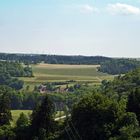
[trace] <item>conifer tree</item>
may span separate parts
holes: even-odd
[[[41,105],[34,110],[32,116],[32,121],[31,125],[32,131],[34,133],[31,133],[35,136],[39,136],[41,130],[45,130],[47,135],[48,134],[51,132],[53,125],[53,119],[52,115],[54,108],[53,104],[52,103],[49,99],[48,96],[46,96]]]
[[[23,113],[21,113],[16,123],[17,127],[20,128],[25,127],[29,125],[29,120],[27,116]]]
[[[10,110],[10,100],[8,95],[7,94],[4,94],[0,95],[0,126],[7,124],[10,124],[10,120],[12,120],[12,118]]]

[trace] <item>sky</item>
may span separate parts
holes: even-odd
[[[93,56],[98,55],[102,56],[119,57],[140,57],[140,0],[0,0],[0,52],[17,53],[37,53],[41,54],[76,55],[84,55]]]

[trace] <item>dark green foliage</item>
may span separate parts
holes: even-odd
[[[123,99],[122,98],[127,100],[128,95],[136,88],[139,87],[140,83],[140,69],[137,69],[133,71],[128,73],[123,76],[119,76],[115,77],[113,81],[105,81],[107,80],[102,81],[101,89],[100,90],[109,97],[112,98],[119,100]]]
[[[22,107],[22,109],[26,109],[30,110],[34,109],[35,105],[37,101],[37,99],[35,95],[31,93],[27,93],[29,94],[25,94],[24,98],[22,104],[23,102]]]
[[[19,90],[23,88],[24,82],[21,80],[19,80],[15,78],[13,78],[11,82],[10,84],[9,82],[9,87],[13,88],[14,89]]]
[[[120,116],[121,117],[121,121],[120,119],[118,126],[118,132],[120,133],[118,133],[113,137],[112,137],[108,140],[135,140],[140,139],[140,129],[139,124],[137,120],[137,118],[135,114],[135,113],[126,112],[124,115]]]
[[[140,61],[135,60],[133,59],[134,60],[126,59],[113,59],[108,61],[107,61],[101,64],[101,66],[97,69],[100,71],[106,73],[115,75],[116,74],[123,74],[135,69],[140,67]]]
[[[52,84],[54,83],[46,83],[45,86],[46,84],[46,89],[50,91],[54,91],[55,89],[54,85]]]
[[[8,93],[2,93],[4,94],[0,94],[0,126],[7,124],[10,124],[10,120],[12,120],[12,118],[10,110],[10,99],[8,95],[6,94]]]
[[[122,127],[119,131],[119,135],[114,137],[112,137],[108,140],[140,140],[139,133],[140,135],[140,129],[135,127],[134,125],[129,125]]]
[[[19,90],[23,88],[24,82],[13,77],[29,77],[33,76],[32,70],[29,66],[25,67],[21,66],[23,65],[17,62],[7,61],[0,61],[0,85],[6,85],[14,89]]]
[[[37,102],[39,102],[37,103],[41,102],[44,97],[44,95],[40,95],[39,93],[35,92],[21,92],[20,90],[20,92],[13,89],[7,86],[0,86],[0,97],[1,95],[5,95],[5,94],[9,97],[10,101],[10,106],[12,110],[19,109],[30,110],[34,109],[35,106]]]
[[[44,95],[40,95],[39,93],[33,92],[18,92],[20,93],[15,92],[12,96],[11,94],[11,108],[14,109],[19,109],[28,110],[32,110],[34,109],[36,104],[41,102],[44,98]]]
[[[15,135],[16,135],[13,130],[11,126],[9,125],[4,125],[0,127],[0,140],[15,140]]]
[[[99,56],[72,56],[56,55],[43,55],[33,54],[35,55],[31,54],[7,54],[1,53],[0,56],[0,60],[5,60],[16,61],[21,62],[27,65],[30,64],[35,64],[39,63],[43,61],[46,63],[53,64],[99,64],[106,61],[111,60],[111,58]]]
[[[6,85],[14,89],[19,90],[23,88],[24,82],[20,80],[19,80],[16,78],[12,78],[9,74],[3,73],[1,74],[0,72],[0,85]]]
[[[137,116],[137,118],[140,124],[140,88],[137,88],[133,91],[132,91],[128,97],[127,108],[128,111],[130,112],[134,112]]]
[[[125,113],[121,116],[119,117],[121,118],[119,122],[119,126],[120,128],[125,126],[132,125],[136,128],[139,126],[139,121],[138,123],[137,117],[135,113],[127,112]]]
[[[135,114],[125,112],[125,108],[115,101],[108,98],[107,97],[100,94],[94,94],[92,95],[86,96],[80,100],[78,104],[75,105],[72,111],[72,120],[74,125],[78,131],[79,134],[82,138],[82,140],[107,140],[112,137],[116,137],[122,135],[122,132],[127,133],[127,130],[126,131],[124,129],[130,129],[130,127],[133,131],[128,135],[131,137],[136,137],[136,131],[138,131],[139,125]]]
[[[96,64],[94,65],[99,64],[106,61],[112,59],[110,58],[99,56],[88,56],[90,57],[86,56],[68,56],[58,55],[60,56],[56,55],[47,55],[45,56],[44,54],[45,58],[44,60],[46,63],[55,64]]]
[[[35,136],[40,137],[40,134],[45,133],[43,134],[49,135],[49,134],[53,129],[53,119],[52,115],[54,111],[54,107],[52,103],[49,99],[48,96],[46,96],[41,105],[36,108],[33,112],[32,117],[31,127],[32,133],[33,135],[31,136]]]
[[[119,106],[117,103],[113,102],[104,96],[96,94],[95,95],[87,96],[80,100],[80,102],[76,105],[75,106],[72,112],[72,120],[74,124],[77,129],[83,140],[104,140],[108,139],[115,129],[115,124],[116,124],[120,114],[121,114],[122,110],[119,110]]]
[[[27,116],[23,113],[21,113],[19,118],[18,119],[16,123],[17,128],[21,128],[25,127],[29,125],[29,120]]]
[[[28,138],[30,131],[29,126],[30,128],[30,124],[29,119],[24,113],[21,113],[16,123],[16,129],[15,127],[16,136],[16,140],[27,140],[30,138]]]
[[[28,67],[23,67],[22,64],[14,61],[13,62],[11,61],[0,61],[0,74],[8,74],[13,77],[29,77],[33,76],[32,70],[31,67],[27,66]]]
[[[18,109],[22,109],[23,107],[23,102],[24,98],[23,94],[17,92],[13,92],[12,94],[11,92],[11,109],[16,109],[14,110]]]
[[[28,66],[24,68],[24,76],[27,77],[32,77],[33,76],[33,72],[31,67]]]

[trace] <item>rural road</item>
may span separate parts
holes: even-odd
[[[59,117],[58,117],[53,120],[58,121],[59,121],[59,120],[67,118],[66,117],[66,115],[63,116]],[[72,116],[70,114],[67,116]]]

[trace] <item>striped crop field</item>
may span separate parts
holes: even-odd
[[[66,81],[70,80],[81,81],[88,81],[92,82],[96,84],[99,84],[102,80],[106,79],[110,79],[109,80],[113,78],[113,77],[114,76],[110,75],[100,72],[98,72],[97,67],[98,69],[99,65],[73,65],[55,64],[48,64],[40,63],[42,64],[32,65],[32,67],[34,75],[34,77],[32,78],[20,78],[25,81],[26,85],[34,86],[35,85],[49,81],[49,82],[56,81]]]

